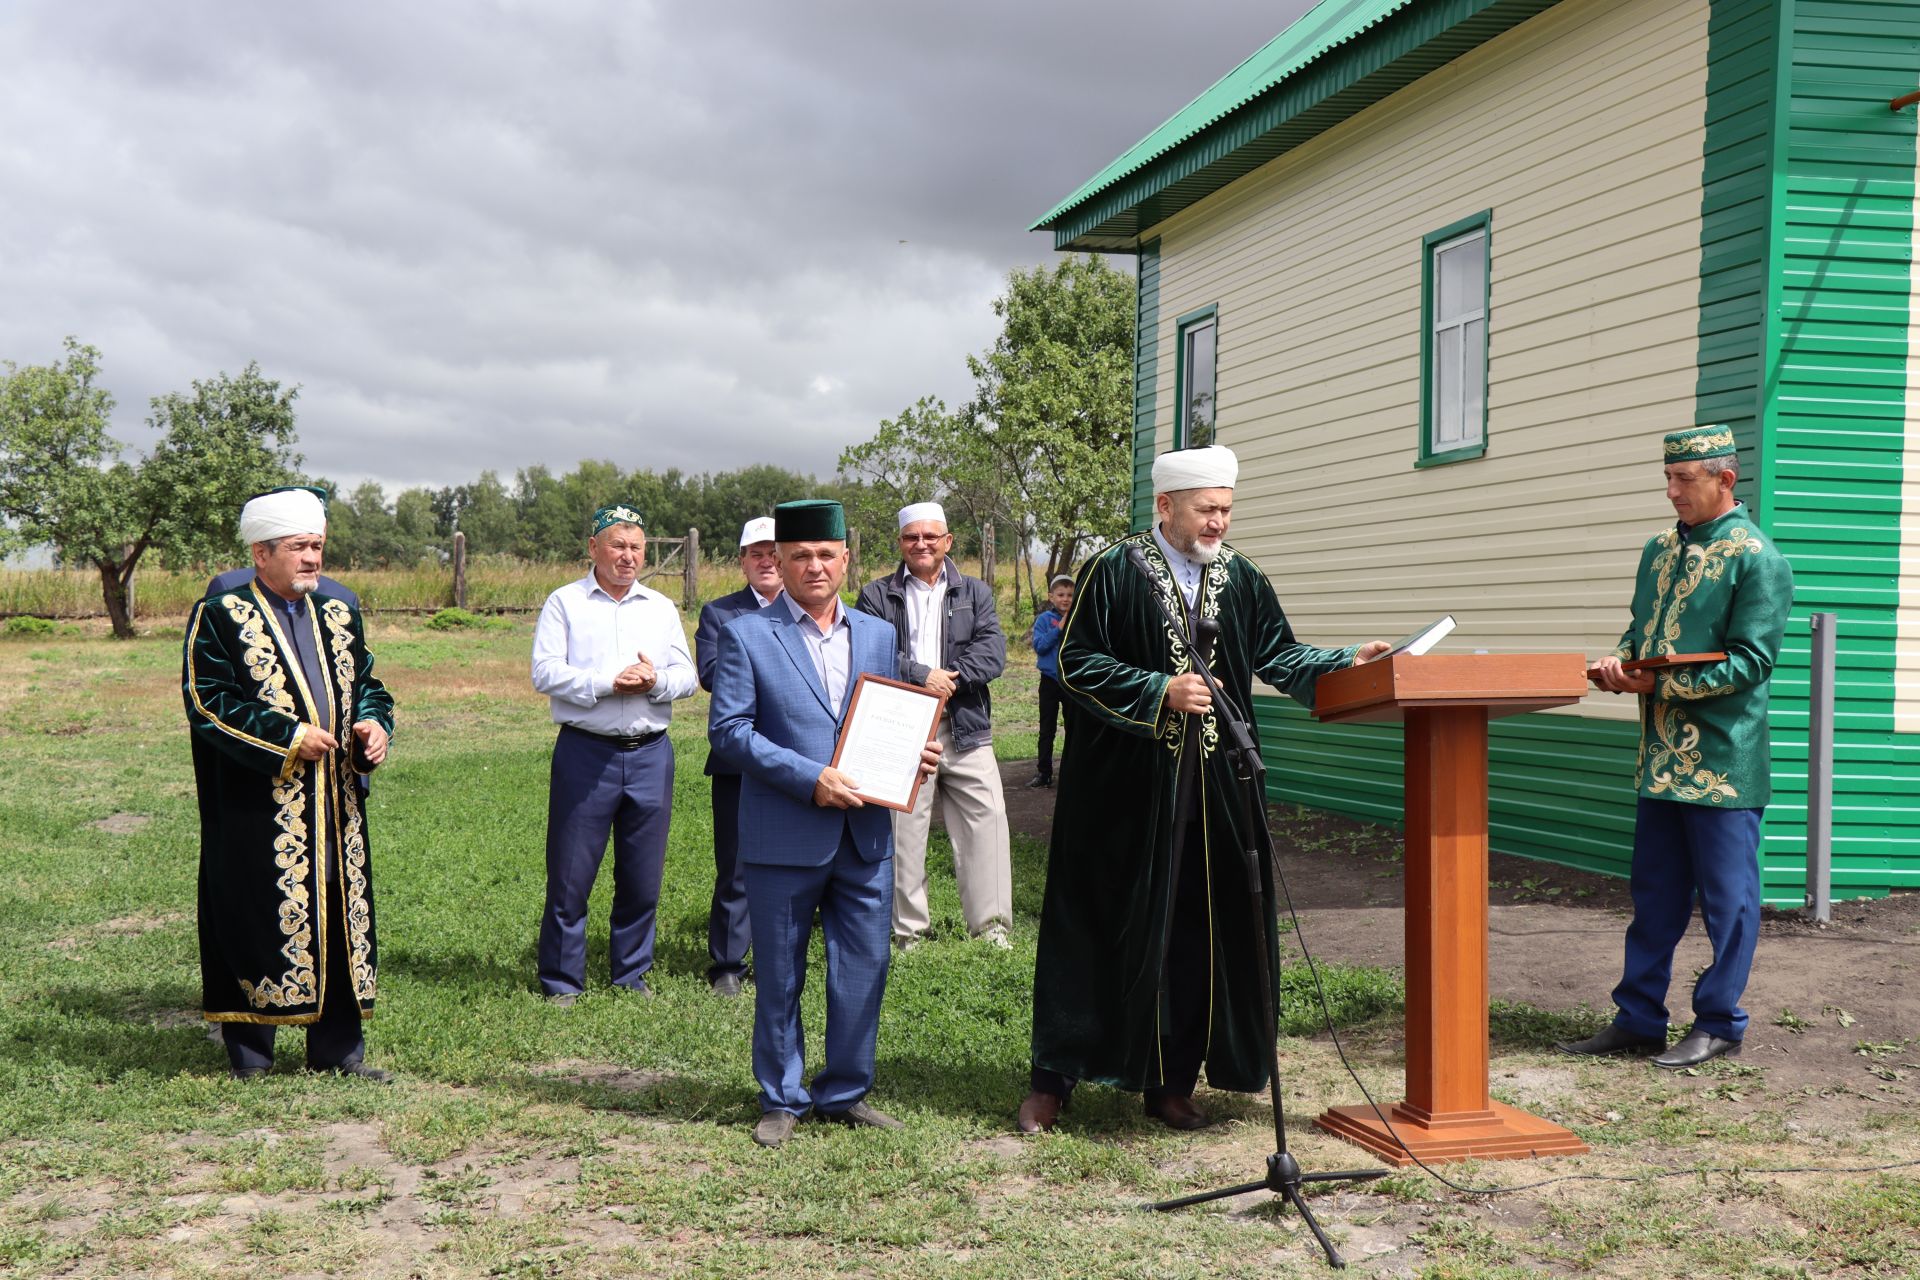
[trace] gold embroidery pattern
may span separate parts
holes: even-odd
[[[263,617],[253,604],[236,594],[228,594],[221,599],[238,631],[238,636],[244,647],[243,660],[251,678],[258,683],[260,699],[275,709],[297,717],[296,703],[287,688],[287,680],[276,650],[265,629]]]
[[[274,818],[282,833],[274,839],[275,864],[282,872],[276,883],[283,896],[279,911],[281,933],[287,938],[280,951],[291,967],[279,980],[263,978],[257,983],[241,978],[238,983],[250,1004],[259,1009],[318,1003],[318,984],[312,948],[311,901],[306,882],[310,867],[307,854],[306,797],[302,782],[296,777],[273,788],[272,797],[281,807]]]
[[[357,789],[354,784],[350,752],[342,752],[336,775],[342,815],[341,840],[346,879],[346,908],[345,915],[349,968],[356,996],[364,1004],[375,1000],[376,976],[371,960],[371,915],[368,899],[367,858],[363,818]],[[343,735],[352,731],[356,669],[352,653],[351,613],[343,603],[330,600],[322,608],[333,658],[336,695],[334,701]]]
[[[1733,432],[1729,427],[1716,432],[1692,435],[1676,441],[1670,439],[1663,442],[1663,450],[1666,455],[1674,457],[1689,454],[1698,455],[1735,447]]]
[[[1146,562],[1153,575],[1154,587],[1158,592],[1166,611],[1161,620],[1163,634],[1169,649],[1169,664],[1173,675],[1185,674],[1192,669],[1191,654],[1169,619],[1185,615],[1185,602],[1170,569],[1152,536],[1148,534],[1142,537],[1142,545],[1147,554]],[[1184,717],[1169,711],[1159,732],[1159,740],[1166,749],[1178,753],[1184,736]]]
[[[1229,566],[1238,554],[1223,543],[1215,559],[1205,570],[1199,597],[1199,613],[1201,617],[1217,619],[1220,615],[1221,598],[1230,577]],[[1201,748],[1204,756],[1211,756],[1218,750],[1220,739],[1219,725],[1214,711],[1210,710],[1201,718]],[[1217,659],[1214,668],[1217,679],[1219,670]]]
[[[1702,767],[1699,749],[1700,729],[1689,720],[1681,707],[1656,702],[1653,708],[1654,742],[1642,744],[1643,767],[1651,769],[1650,795],[1670,793],[1678,800],[1717,803],[1738,799],[1738,790],[1727,781],[1727,776]]]

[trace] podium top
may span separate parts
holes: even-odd
[[[1489,719],[1578,702],[1587,694],[1586,659],[1579,653],[1395,656],[1329,673],[1318,681],[1315,692],[1315,717],[1334,723],[1401,720],[1406,709],[1483,707]]]

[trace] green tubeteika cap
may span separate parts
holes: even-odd
[[[846,541],[847,529],[843,507],[837,500],[808,499],[782,503],[774,508],[774,537],[777,542],[820,541]]]
[[[596,536],[607,528],[617,524],[630,524],[645,530],[644,518],[633,508],[624,503],[598,509],[593,516],[592,534]]]
[[[1668,434],[1664,437],[1663,464],[1720,457],[1734,456],[1736,452],[1734,435],[1731,427],[1724,425],[1694,427]]]

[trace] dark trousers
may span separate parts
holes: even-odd
[[[612,834],[614,890],[610,924],[610,971],[615,985],[633,986],[653,965],[656,914],[671,812],[675,755],[665,733],[632,750],[589,734],[562,728],[556,742],[551,766],[547,852],[547,891],[538,944],[539,981],[546,994],[578,993],[584,986],[587,902]]]
[[[1160,1018],[1161,1031],[1159,1049],[1161,1081],[1144,1089],[1146,1098],[1190,1097],[1196,1086],[1207,1048],[1211,946],[1204,834],[1197,819],[1188,829],[1174,898]],[[1030,1089],[1066,1099],[1071,1096],[1075,1079],[1035,1065],[1030,1071]]]
[[[709,979],[729,973],[743,976],[752,939],[744,874],[738,856],[740,776],[736,774],[714,774],[710,778],[714,841],[715,880],[708,922],[710,964]]]
[[[311,1070],[328,1070],[357,1063],[365,1057],[362,1020],[348,965],[348,948],[336,885],[327,885],[327,891],[334,895],[328,904],[326,954],[323,997],[319,1020],[306,1027],[306,1065]],[[233,1070],[269,1069],[273,1061],[276,1025],[227,1022],[221,1024],[223,1041]]]
[[[866,1096],[874,1080],[878,1019],[889,967],[893,876],[892,859],[864,862],[845,829],[832,862],[818,867],[751,863],[746,870],[757,970],[751,1058],[763,1110],[785,1110],[801,1116],[810,1108],[829,1115],[845,1111]],[[809,1085],[803,1085],[805,1049],[801,1010],[809,947],[816,911],[824,938],[826,1011],[823,1061]]]
[[[1713,950],[1713,962],[1698,976],[1693,992],[1694,1029],[1731,1041],[1743,1039],[1749,1016],[1739,1003],[1749,977],[1760,924],[1761,890],[1757,852],[1762,809],[1724,809],[1642,797],[1638,803],[1630,879],[1634,916],[1626,934],[1623,978],[1611,995],[1619,1010],[1615,1023],[1624,1030],[1647,1039],[1664,1039],[1668,1023],[1667,996],[1674,950],[1690,924],[1696,900]]]
[[[1054,772],[1054,745],[1057,725],[1063,694],[1058,681],[1053,677],[1041,674],[1039,686],[1039,726],[1037,772],[1041,778],[1051,780]]]

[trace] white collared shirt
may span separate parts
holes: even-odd
[[[673,701],[690,695],[697,686],[697,672],[688,650],[679,611],[667,596],[636,583],[617,601],[589,574],[556,590],[545,603],[535,628],[531,667],[533,688],[549,697],[553,722],[608,736],[633,736],[667,728]],[[614,679],[643,654],[653,663],[656,684],[646,693],[615,694]]]
[[[851,666],[851,627],[843,602],[835,596],[833,621],[825,633],[801,605],[784,592],[777,598],[784,603],[805,641],[830,705],[837,714],[841,706],[850,680]]]
[[[1163,534],[1160,524],[1156,521],[1152,532],[1159,549],[1166,559],[1183,594],[1189,611],[1193,608],[1196,595],[1207,568],[1205,564],[1175,549]]]
[[[948,590],[943,561],[932,585],[925,582],[908,570],[906,574],[906,612],[909,629],[909,652],[913,661],[932,669],[943,668],[943,625],[944,601]]]

